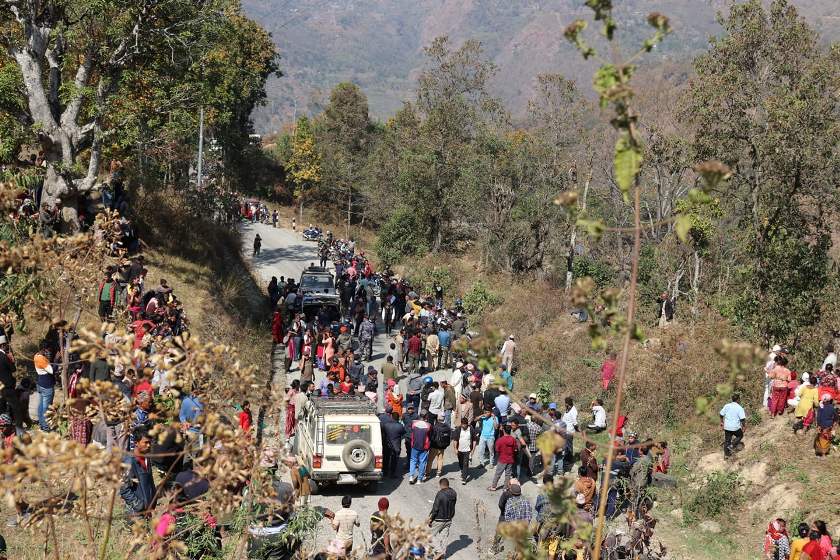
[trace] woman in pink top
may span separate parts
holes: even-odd
[[[608,359],[604,361],[601,367],[601,374],[602,386],[605,391],[608,390],[610,382],[615,376],[615,372],[617,365],[616,358],[616,354],[613,352],[608,355]]]
[[[776,364],[768,375],[771,383],[770,412],[771,416],[775,416],[783,414],[787,403],[788,387],[791,377],[791,371],[786,367],[788,362],[787,358],[778,354],[774,360]]]

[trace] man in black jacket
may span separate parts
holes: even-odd
[[[435,467],[435,463],[437,463],[437,477],[442,476],[445,449],[450,445],[451,439],[451,428],[445,421],[444,415],[438,415],[434,424],[433,423],[430,439],[430,449],[425,477],[430,478],[431,474]]]
[[[446,550],[451,526],[455,513],[455,507],[457,499],[457,495],[455,491],[449,487],[449,482],[447,478],[441,478],[439,484],[440,488],[435,497],[431,512],[429,518],[428,525],[432,530],[432,537],[433,545],[437,552],[442,557],[446,557]]]
[[[383,475],[390,478],[395,478],[397,473],[397,469],[400,453],[401,442],[406,433],[406,428],[400,421],[399,413],[392,412],[387,419],[380,423],[384,441],[383,444],[384,457],[383,464]]]

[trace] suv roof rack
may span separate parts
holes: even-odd
[[[376,406],[367,396],[348,396],[344,397],[311,397],[312,402],[318,415],[322,415],[327,413],[334,414],[356,413],[375,414],[377,411]]]
[[[326,268],[318,266],[310,265],[305,269],[304,273],[318,273],[331,274]]]

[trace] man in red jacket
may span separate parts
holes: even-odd
[[[417,331],[410,338],[408,342],[408,355],[409,373],[415,373],[417,370],[421,356],[422,346],[422,342]]]
[[[409,434],[410,444],[411,448],[409,460],[409,484],[415,484],[418,480],[422,476],[424,482],[426,479],[426,471],[430,445],[430,437],[432,426],[426,419],[420,418],[413,421],[410,427]]]
[[[498,489],[498,483],[503,473],[505,476],[504,484],[506,485],[510,479],[517,449],[517,441],[511,434],[511,429],[510,425],[503,425],[504,434],[495,441],[495,449],[498,461],[491,485],[487,490],[494,491]]]

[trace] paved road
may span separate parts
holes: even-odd
[[[445,454],[444,476],[449,477],[458,495],[458,500],[447,553],[448,558],[464,560],[476,558],[479,545],[482,552],[486,552],[492,540],[498,516],[499,492],[493,493],[487,490],[493,473],[480,467],[473,467],[473,476],[479,477],[462,486],[455,456],[450,447]],[[369,542],[369,515],[376,511],[378,498],[388,496],[390,503],[390,512],[420,523],[426,521],[438,486],[436,479],[410,486],[405,477],[401,480],[387,480],[367,488],[357,487],[339,487],[325,490],[322,495],[313,496],[313,504],[327,507],[335,511],[340,508],[341,495],[348,494],[354,498],[352,508],[360,514],[361,527],[356,530],[355,546],[360,549]],[[310,263],[317,263],[317,244],[303,240],[299,233],[262,224],[247,224],[242,227],[243,253],[250,257],[254,272],[266,286],[272,276],[299,278],[301,272]],[[371,363],[378,369],[384,361],[385,351],[390,341],[383,335],[378,335],[374,343],[374,359]],[[319,545],[325,545],[335,534],[325,521],[318,535]],[[253,238],[258,232],[262,239],[262,250],[260,256],[252,257]],[[527,482],[523,488],[523,494],[529,497],[533,503],[537,493],[537,485]],[[442,379],[450,373],[441,371],[434,374],[436,380]],[[294,369],[287,380],[295,379],[298,372]],[[381,394],[383,384],[380,377],[380,407],[383,400]],[[400,384],[405,395],[405,379]],[[316,374],[316,384],[321,378]],[[402,456],[401,465],[407,460]]]

